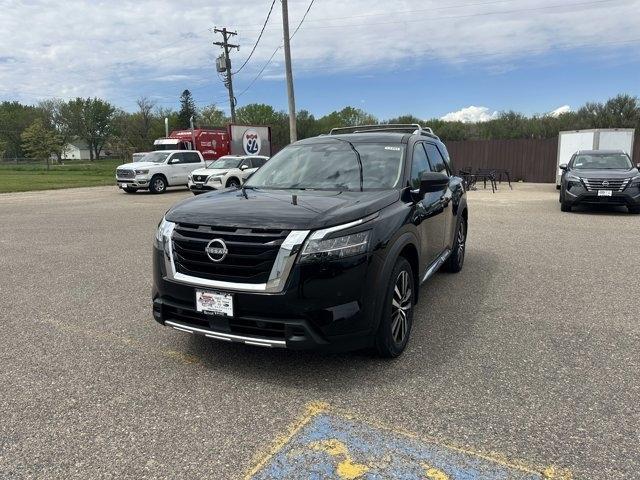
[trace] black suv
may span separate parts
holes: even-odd
[[[568,163],[559,166],[562,171],[560,198],[562,212],[570,212],[573,206],[580,204],[599,204],[622,205],[627,206],[630,213],[640,214],[640,164],[634,167],[628,155],[621,150],[586,150],[576,152]]]
[[[468,213],[463,181],[455,175],[445,146],[431,130],[416,125],[385,125],[333,129],[330,134],[299,141],[280,151],[240,187],[212,192],[180,202],[167,212],[157,230],[154,252],[153,314],[156,321],[179,330],[216,339],[269,347],[346,349],[375,347],[382,356],[395,357],[405,349],[411,330],[414,306],[418,298],[419,286],[442,267],[451,272],[460,272],[464,260]]]

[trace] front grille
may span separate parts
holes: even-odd
[[[135,173],[133,170],[123,169],[117,169],[116,172],[116,176],[119,178],[128,178],[130,179],[135,177]]]
[[[208,176],[204,175],[194,175],[193,178],[194,181],[199,182],[204,182],[207,180]]]
[[[206,279],[231,282],[258,284],[267,282],[270,273],[281,244],[290,232],[285,230],[201,226],[189,224],[176,224],[173,234],[173,254],[176,271],[180,273]],[[222,239],[227,246],[228,254],[221,262],[213,262],[205,252],[205,248],[212,239]]]
[[[626,187],[630,179],[624,179],[620,178],[614,179],[601,179],[589,178],[591,179],[584,178],[583,180],[588,191],[609,190],[619,192],[623,191]]]

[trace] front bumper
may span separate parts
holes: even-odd
[[[565,191],[565,201],[573,205],[584,204],[599,204],[620,205],[633,207],[634,206],[640,206],[640,188],[634,186],[630,186],[621,192],[613,191],[611,196],[600,196],[597,191],[587,191],[586,189],[573,187]]]
[[[220,182],[195,182],[192,180],[188,180],[188,187],[191,191],[196,192],[204,192],[216,190],[224,188]]]
[[[129,188],[144,189],[148,189],[150,180],[148,177],[123,178],[116,178],[116,183],[119,188]]]
[[[274,293],[238,291],[231,289],[209,289],[167,279],[165,270],[164,253],[154,247],[153,317],[160,323],[178,330],[220,340],[270,347],[278,347],[302,350],[319,349],[334,351],[355,350],[373,345],[373,336],[377,328],[376,301],[378,290],[367,286],[379,285],[376,279],[378,271],[370,254],[330,263],[326,265],[295,265],[282,292]],[[233,317],[211,315],[196,311],[195,298],[197,288],[233,294],[234,312]]]

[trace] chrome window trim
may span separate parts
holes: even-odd
[[[176,224],[169,221],[163,232],[163,249],[166,274],[166,279],[187,285],[245,292],[279,293],[283,291],[301,246],[309,234],[310,230],[294,230],[290,232],[281,245],[275,260],[267,282],[258,284],[240,283],[206,279],[177,272],[173,257],[173,232]]]

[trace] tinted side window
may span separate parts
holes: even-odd
[[[416,143],[414,148],[411,171],[411,188],[416,189],[420,187],[421,177],[423,173],[430,171],[430,167],[426,152],[425,152],[423,143]]]
[[[425,146],[429,160],[430,160],[434,172],[440,172],[448,174],[447,167],[444,159],[438,149],[434,144],[426,143]]]
[[[182,154],[183,156],[183,163],[200,163],[200,158],[198,154],[194,152],[186,152]]]
[[[173,154],[172,154],[169,160],[169,162],[175,165],[176,164],[184,163],[183,154],[184,153],[175,153]]]
[[[254,168],[258,168],[264,165],[265,161],[265,159],[259,158],[253,158],[252,160],[253,166]]]

